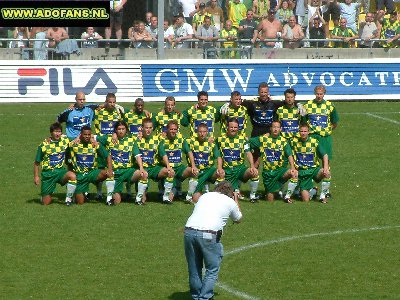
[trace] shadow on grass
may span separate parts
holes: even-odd
[[[168,297],[168,299],[175,300],[185,300],[192,299],[190,292],[190,290],[189,290],[185,292],[176,292],[172,294]],[[214,292],[214,296],[218,296],[218,293],[216,292]]]
[[[168,299],[175,300],[185,300],[192,299],[190,292],[191,291],[188,291],[184,292],[176,292],[172,294],[168,297]]]
[[[66,197],[65,193],[56,193],[52,194],[52,200],[51,204],[65,205],[65,197]],[[42,205],[41,198],[41,196],[39,195],[35,198],[34,198],[26,200],[27,203],[34,204],[38,204]]]
[[[90,193],[86,199],[85,198],[85,203],[94,204],[98,203],[99,204],[105,204],[106,198],[106,196],[103,192],[103,196],[101,200],[97,199],[95,193]],[[56,193],[52,194],[52,200],[51,204],[65,205],[65,200],[66,194],[64,193]],[[162,204],[162,200],[159,195],[158,192],[150,192],[148,193],[147,194],[147,198],[146,202],[157,203]],[[127,195],[128,194],[123,194],[122,197],[122,203],[135,203],[135,195],[134,193],[130,199]],[[40,195],[39,194],[36,198],[28,199],[27,198],[26,203],[33,204],[42,204]]]

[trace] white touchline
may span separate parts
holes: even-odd
[[[386,121],[391,122],[395,124],[400,124],[400,122],[395,120],[390,119],[385,117],[380,116],[370,113],[366,113],[366,115],[379,119]]]
[[[216,286],[217,285],[220,288],[231,294],[232,294],[238,297],[243,299],[254,300],[259,300],[259,298],[255,297],[245,293],[232,288],[225,284],[221,282],[217,282]]]
[[[370,113],[371,114],[400,114],[400,112],[394,111],[388,111],[386,112],[340,112],[340,115],[362,115]]]
[[[315,237],[334,235],[344,234],[349,233],[357,233],[367,231],[373,231],[400,228],[400,225],[394,225],[392,226],[385,226],[365,228],[355,229],[340,230],[329,232],[310,233],[310,234],[301,235],[285,237],[247,245],[233,249],[224,253],[224,257],[239,253],[247,250],[259,247],[263,247],[268,245],[298,240]],[[237,290],[232,288],[225,284],[220,281],[217,286],[234,295],[243,299],[256,300],[260,298],[258,298]]]

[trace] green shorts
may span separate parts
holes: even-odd
[[[118,169],[114,170],[114,177],[115,183],[114,192],[117,193],[122,193],[123,189],[123,186],[124,182],[131,182],[131,180],[135,171],[137,171],[133,168],[126,168],[122,169]]]
[[[245,172],[246,172],[247,168],[244,164],[230,168],[224,168],[225,174],[225,180],[226,180],[231,183],[234,189],[238,189],[239,187],[238,181],[243,180]]]
[[[107,166],[107,159],[102,156],[98,155],[97,158],[97,168],[100,169],[105,169]]]
[[[75,194],[79,194],[84,193],[89,191],[89,184],[92,183],[96,183],[97,181],[98,176],[102,170],[98,169],[94,169],[90,171],[85,173],[76,173],[77,179],[77,186],[75,192]]]
[[[287,172],[288,168],[284,167],[283,167],[273,170],[263,170],[262,173],[263,182],[266,193],[273,193],[278,192],[286,180],[283,177],[286,172]]]
[[[178,179],[183,180],[182,175],[183,177],[183,172],[186,170],[187,166],[182,164],[181,165],[174,167],[173,168],[173,169],[175,173],[174,177]]]
[[[53,194],[56,188],[56,184],[64,185],[63,179],[67,171],[65,168],[60,168],[56,169],[47,171],[42,171],[41,176],[41,194],[42,196],[49,195]]]
[[[332,160],[332,137],[331,135],[327,136],[321,136],[317,134],[312,134],[311,136],[317,139],[322,147],[324,148],[326,153],[327,153],[329,160]]]
[[[195,192],[201,192],[206,184],[209,182],[213,183],[214,182],[212,179],[213,176],[217,169],[215,166],[210,166],[212,167],[206,168],[204,169],[199,172],[197,180],[198,182]]]
[[[314,187],[313,180],[317,182],[321,181],[317,179],[317,176],[321,168],[319,167],[315,167],[317,168],[312,168],[303,170],[299,170],[298,175],[299,184],[298,185],[300,189],[300,191],[305,190],[309,190]]]
[[[162,166],[156,165],[154,166],[153,166],[145,168],[145,169],[148,173],[148,178],[154,180],[154,181],[158,181],[158,175],[163,168]]]

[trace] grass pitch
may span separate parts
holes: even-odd
[[[245,217],[243,223],[238,225],[228,224],[222,239],[226,255],[223,261],[215,299],[399,299],[400,263],[398,254],[400,222],[399,176],[400,102],[383,102],[379,103],[336,103],[341,121],[334,133],[334,158],[331,164],[333,199],[326,206],[317,202],[305,203],[297,201],[291,206],[282,202],[250,204],[246,199],[240,203]],[[142,208],[127,202],[113,208],[94,201],[81,206],[64,207],[63,202],[65,189],[59,187],[53,203],[48,208],[39,204],[39,188],[33,184],[33,162],[37,146],[48,134],[48,127],[66,104],[1,104],[0,109],[0,167],[3,171],[0,186],[0,252],[2,256],[0,264],[0,289],[4,299],[189,299],[186,264],[183,251],[183,227],[193,207],[179,201],[170,207],[153,200]],[[161,106],[157,104],[146,104],[146,108],[154,112]],[[182,109],[192,104],[179,103],[178,107]],[[156,185],[152,184],[152,196],[155,197]]]

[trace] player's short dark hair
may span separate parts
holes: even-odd
[[[281,121],[277,120],[273,120],[271,124],[272,125],[274,123],[278,123],[281,127],[282,125]],[[272,126],[271,127],[272,129]]]
[[[120,126],[124,126],[128,134],[129,130],[129,128],[127,123],[124,121],[120,120],[116,122],[114,126],[114,130],[115,134],[117,132],[117,128]]]
[[[308,123],[304,122],[303,122],[299,124],[299,129],[302,127],[307,127],[309,130],[310,127]]]
[[[297,93],[296,92],[293,88],[289,88],[284,91],[284,95],[286,96],[286,94],[294,94],[295,97]]]
[[[53,132],[56,130],[61,130],[62,132],[62,125],[58,122],[54,122],[56,123],[51,124],[49,129],[51,134]]]
[[[153,122],[151,118],[146,117],[146,119],[145,117],[142,121],[142,125],[144,125],[146,123],[152,123],[153,125]]]
[[[197,130],[198,129],[201,127],[203,127],[207,129],[208,132],[208,127],[206,123],[203,122],[201,123],[197,126]]]
[[[144,103],[144,100],[141,98],[137,98],[134,103],[137,104],[135,103],[140,102]]]
[[[87,125],[86,125],[81,128],[81,132],[86,131],[84,130],[88,130],[91,131],[91,127]]]
[[[179,128],[179,124],[177,120],[170,120],[169,122],[168,120],[167,127],[168,128],[172,125],[176,125],[177,127],[178,128]]]
[[[116,95],[113,93],[108,93],[106,96],[106,100],[110,99],[111,98],[116,98]]]
[[[265,87],[269,88],[268,84],[265,82],[261,82],[258,87],[258,92],[259,92],[261,88],[265,88]]]
[[[217,184],[214,190],[214,191],[225,195],[233,199],[234,197],[234,190],[232,186],[228,181],[225,180]]]
[[[233,91],[231,94],[231,98],[235,96],[241,96],[241,93],[238,91]]]
[[[236,122],[239,126],[239,120],[235,117],[231,117],[227,119],[227,124],[229,124],[231,122]]]
[[[197,99],[199,100],[201,96],[206,96],[208,99],[208,93],[205,91],[199,91],[197,95]]]

